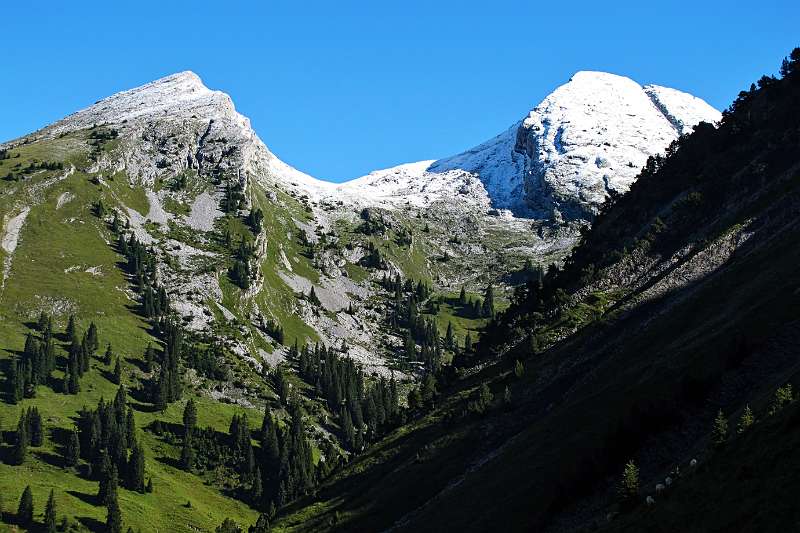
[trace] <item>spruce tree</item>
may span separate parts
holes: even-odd
[[[111,364],[113,360],[113,353],[111,344],[109,343],[105,352],[104,357],[104,364],[107,366],[111,365]]]
[[[463,306],[467,304],[467,300],[466,291],[464,286],[462,286],[460,291],[459,300],[459,304]]]
[[[80,455],[80,443],[77,432],[74,429],[70,431],[64,450],[64,463],[66,467],[75,467],[78,463]]]
[[[49,320],[49,318],[47,314],[43,311],[40,314],[37,324],[37,328],[39,332],[44,332],[46,327],[47,327]]]
[[[249,529],[249,533],[269,533],[270,529],[270,524],[269,519],[266,513],[262,513],[257,520],[256,524]]]
[[[524,367],[521,361],[517,360],[515,364],[514,373],[515,375],[518,379],[523,377],[524,373]]]
[[[127,485],[128,489],[141,493],[145,493],[145,460],[143,450],[136,440],[134,440],[126,471],[127,475]]]
[[[446,349],[453,350],[455,345],[455,341],[452,324],[451,322],[448,322],[448,325],[445,336],[445,341],[444,339]]]
[[[742,414],[739,420],[737,429],[737,433],[741,434],[747,430],[754,422],[754,416],[750,407],[746,405]]]
[[[639,497],[639,471],[633,460],[629,460],[624,467],[619,489],[620,497],[625,501],[632,501]]]
[[[118,470],[116,465],[112,463],[100,481],[98,492],[98,500],[106,504],[117,500],[117,496],[119,480]]]
[[[56,533],[56,504],[54,496],[54,491],[51,489],[48,500],[46,506],[44,517],[44,528],[47,533]]]
[[[44,433],[41,415],[39,413],[38,408],[33,407],[28,410],[26,417],[28,428],[28,436],[30,441],[30,445],[34,447],[38,447],[42,446],[44,439]]]
[[[119,355],[116,359],[116,361],[113,373],[113,382],[116,384],[121,384],[122,378],[122,367]]]
[[[87,342],[89,350],[89,354],[94,354],[99,347],[99,343],[98,332],[96,325],[92,321],[87,332]]]
[[[183,414],[184,434],[184,438],[187,439],[191,438],[197,422],[197,414],[195,402],[190,398],[185,407]]]
[[[195,457],[194,451],[192,446],[191,437],[184,439],[182,447],[180,460],[181,466],[184,470],[189,471],[193,468]]]
[[[719,410],[714,422],[712,433],[712,442],[714,446],[719,447],[723,445],[727,439],[728,433],[728,422],[722,410]]]
[[[12,404],[18,404],[23,398],[25,389],[24,372],[18,359],[15,357],[11,359],[9,374],[7,378],[7,388]]]
[[[482,308],[482,316],[489,318],[493,318],[495,313],[494,304],[494,292],[492,284],[489,284],[486,288],[484,294],[484,298]]]
[[[153,366],[155,362],[156,355],[155,350],[151,344],[148,345],[145,351],[145,360],[146,372],[151,373],[153,370]]]
[[[24,414],[22,415],[18,423],[16,434],[16,441],[12,453],[12,457],[14,464],[19,465],[23,464],[27,455],[27,449],[29,442],[28,429]]]
[[[75,336],[76,332],[75,317],[72,313],[69,317],[67,326],[65,331],[67,339],[71,339]]]
[[[538,337],[535,333],[531,333],[528,337],[528,351],[530,356],[537,355],[535,354],[539,353],[540,347]]]
[[[33,522],[34,513],[32,492],[29,484],[24,490],[21,496],[18,507],[16,518],[18,524],[24,527],[29,527]]]
[[[119,506],[117,493],[115,491],[109,498],[106,504],[107,508],[106,531],[108,533],[121,533],[123,528],[121,511]]]
[[[253,481],[251,491],[251,503],[258,508],[262,508],[263,491],[262,482],[262,477],[260,468],[256,467],[255,472],[253,477]]]

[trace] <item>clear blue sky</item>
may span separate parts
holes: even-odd
[[[25,134],[110,94],[180,70],[195,70],[209,87],[228,92],[267,145],[283,160],[319,178],[339,181],[399,163],[450,156],[481,142],[506,129],[577,70],[603,70],[629,76],[641,83],[656,83],[692,92],[721,109],[762,73],[775,73],[783,57],[800,42],[800,2],[763,0],[756,2],[712,1],[551,2],[494,0],[472,1],[397,1],[191,2],[138,0],[134,2],[10,2],[2,7],[2,61],[0,68],[0,139],[7,140]]]

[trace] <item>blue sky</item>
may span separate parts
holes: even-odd
[[[197,72],[210,88],[227,91],[267,145],[283,160],[316,177],[338,181],[404,162],[438,158],[458,153],[503,131],[577,70],[602,70],[629,76],[641,83],[655,83],[689,91],[721,109],[762,73],[775,73],[782,57],[799,44],[800,2],[784,0],[741,3],[729,1],[601,2],[470,1],[334,2],[201,2],[139,0],[135,2],[13,2],[3,6],[2,61],[0,65],[0,141],[18,137],[111,94],[186,68]]]

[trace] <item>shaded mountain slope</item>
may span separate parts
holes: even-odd
[[[795,51],[780,80],[766,77],[739,97],[717,127],[703,125],[669,149],[666,159],[652,158],[629,193],[607,205],[561,272],[551,271],[541,287],[532,282],[485,332],[476,359],[465,364],[466,377],[442,393],[437,409],[387,438],[321,489],[316,500],[305,501],[278,524],[297,529],[436,531],[448,530],[565,531],[626,528],[637,531],[656,524],[679,504],[667,502],[662,510],[654,487],[677,469],[685,473],[670,487],[681,507],[661,524],[661,530],[725,530],[735,523],[743,530],[779,529],[797,519],[789,497],[796,481],[781,474],[777,461],[796,464],[796,457],[785,457],[795,436],[793,411],[772,414],[776,389],[797,380],[800,363],[800,275],[795,267],[800,259],[800,108],[800,51]],[[714,418],[721,409],[732,433],[746,404],[754,411],[757,423],[741,437],[730,434],[721,453],[710,446]],[[641,499],[622,506],[616,491],[625,461],[633,459],[640,469]],[[741,478],[754,480],[746,489],[762,507],[755,518],[734,496]],[[487,384],[494,396],[486,415],[474,414],[480,384]],[[645,510],[644,495],[654,495],[656,506]],[[762,472],[751,472],[759,456],[766,462]],[[729,470],[737,452],[742,455],[741,468]],[[515,377],[515,361],[525,366],[521,378]],[[718,500],[723,512],[708,514]],[[692,475],[691,459],[698,460],[697,475]]]

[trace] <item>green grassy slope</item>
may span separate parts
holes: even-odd
[[[127,296],[128,284],[118,264],[122,259],[107,242],[112,237],[103,222],[91,213],[92,203],[102,196],[112,206],[113,200],[105,187],[91,183],[88,175],[78,171],[46,188],[36,186],[61,172],[44,173],[17,183],[3,183],[2,210],[15,213],[15,204],[25,201],[31,208],[21,232],[8,279],[0,296],[0,369],[7,369],[6,360],[22,349],[26,332],[41,310],[53,314],[56,331],[63,331],[68,315],[75,312],[81,332],[92,321],[99,326],[101,353],[109,342],[124,361],[124,384],[135,387],[141,374],[136,362],[142,362],[145,345],[155,341],[148,332],[148,326],[135,312],[135,303]],[[0,461],[0,489],[7,512],[14,509],[23,487],[31,484],[37,516],[41,516],[49,489],[55,489],[59,509],[74,525],[95,530],[105,519],[105,508],[93,502],[98,485],[61,468],[61,451],[53,438],[62,430],[73,428],[76,414],[84,406],[93,407],[101,397],[112,399],[118,387],[107,379],[111,372],[96,357],[81,382],[82,392],[74,396],[55,392],[48,386],[39,386],[35,398],[23,400],[18,406],[0,402],[0,424],[9,439],[22,409],[36,405],[43,417],[47,433],[44,447],[32,448],[24,465],[15,467]],[[147,477],[153,480],[155,493],[143,495],[120,489],[120,499],[125,525],[146,531],[171,531],[210,530],[229,516],[244,524],[255,522],[256,512],[222,493],[216,487],[171,466],[165,459],[179,457],[180,450],[142,429],[156,418],[177,424],[181,419],[183,402],[171,405],[164,414],[150,412],[149,406],[133,402],[136,422],[147,459]],[[242,409],[199,396],[199,424],[226,431],[232,415]],[[5,165],[37,156],[50,161],[55,155],[67,153],[66,164],[80,157],[58,147],[75,143],[69,136],[47,146],[29,145],[18,150],[24,157],[0,162]],[[57,342],[58,368],[53,374],[57,391],[66,355],[64,342]],[[73,199],[56,208],[63,193],[70,193]],[[0,447],[0,455],[7,458],[11,445]],[[250,419],[257,420],[259,414],[253,413]]]

